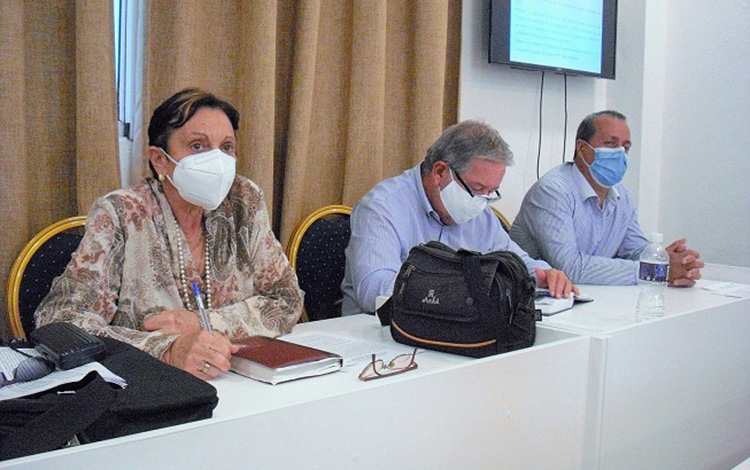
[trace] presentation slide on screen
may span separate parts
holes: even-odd
[[[510,12],[510,50],[509,59],[514,62],[534,64],[552,67],[597,73],[601,73],[601,59],[603,0],[513,0]]]

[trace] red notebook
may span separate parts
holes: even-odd
[[[302,378],[321,375],[337,371],[341,368],[343,361],[339,355],[306,346],[296,344],[279,339],[260,336],[255,336],[234,342],[241,349],[230,358],[232,371],[247,377],[274,385],[280,383]]]

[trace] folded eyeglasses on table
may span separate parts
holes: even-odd
[[[367,381],[396,375],[416,369],[418,365],[415,361],[417,350],[416,347],[412,353],[402,354],[395,357],[387,364],[381,359],[377,359],[377,354],[372,354],[372,360],[365,367],[359,375],[359,380]]]

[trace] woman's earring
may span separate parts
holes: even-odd
[[[164,175],[165,174],[158,174],[158,180],[161,182],[163,182],[165,178]]]

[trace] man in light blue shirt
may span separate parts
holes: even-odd
[[[603,111],[587,116],[578,128],[574,161],[553,168],[531,187],[527,193],[510,232],[511,238],[531,256],[546,260],[551,265],[566,272],[575,283],[619,285],[637,283],[638,258],[648,242],[638,223],[636,209],[630,191],[620,183],[627,168],[627,154],[631,145],[630,131],[624,115],[615,111]],[[685,239],[679,239],[666,248],[670,256],[670,284],[678,286],[692,286],[700,276],[700,269],[704,264],[696,251],[687,249]]]
[[[346,266],[342,289],[344,296],[342,308],[343,315],[375,311],[376,296],[390,296],[400,267],[413,246],[433,240],[439,241],[455,249],[462,248],[483,253],[499,250],[511,250],[521,257],[540,286],[549,288],[553,296],[564,297],[578,291],[563,272],[552,268],[545,262],[532,259],[511,240],[488,205],[499,199],[498,188],[505,174],[506,166],[512,164],[512,153],[497,131],[487,125],[473,121],[465,121],[448,128],[429,150],[423,162],[399,175],[379,183],[355,206],[351,218],[351,237],[346,252]]]

